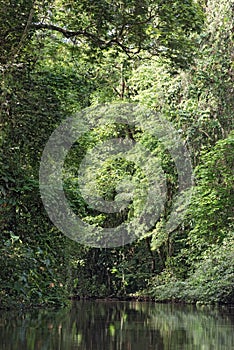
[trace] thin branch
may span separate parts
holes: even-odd
[[[83,30],[71,31],[58,26],[51,24],[37,23],[32,25],[33,28],[38,29],[44,29],[49,30],[56,31],[60,33],[65,37],[69,39],[70,39],[77,36],[82,36],[90,39],[94,42],[98,44],[101,49],[103,49],[113,46],[111,45],[115,45],[119,46],[130,58],[130,54],[134,55],[140,51],[139,48],[137,51],[133,50],[127,46],[120,42],[120,41],[117,37],[113,38],[108,41],[106,41],[100,38],[96,35],[87,31],[88,30]],[[123,33],[125,25],[124,27],[123,25],[120,32]]]
[[[77,36],[84,36],[89,38],[96,42],[98,42],[100,45],[105,44],[105,41],[96,36],[96,35],[89,32],[85,30],[71,31],[55,25],[51,24],[39,23],[37,23],[32,25],[32,27],[36,29],[45,29],[59,32],[63,34],[67,39]]]
[[[34,11],[34,7],[36,2],[35,0],[29,13],[29,14],[26,25],[23,32],[19,43],[15,50],[15,51],[12,56],[12,63],[13,63],[15,58],[19,52],[22,46],[24,41],[27,36],[29,29],[30,26],[32,22]]]

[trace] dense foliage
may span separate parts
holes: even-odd
[[[0,1],[1,41],[0,134],[0,227],[1,231],[0,264],[0,306],[52,304],[65,304],[70,296],[106,296],[149,295],[159,301],[172,300],[230,303],[234,301],[233,179],[234,140],[233,127],[234,92],[233,37],[233,0],[221,0],[198,1],[128,0],[113,2],[106,0],[97,2],[60,0],[52,1]],[[80,138],[68,154],[64,167],[64,189],[73,209],[85,222],[104,227],[111,227],[131,218],[140,208],[140,202],[134,199],[127,210],[118,215],[98,213],[87,205],[79,190],[77,170],[86,152],[100,142],[115,137],[128,137],[140,143],[158,157],[166,177],[167,189],[165,210],[151,231],[132,243],[121,247],[102,249],[82,245],[67,238],[51,223],[41,201],[39,187],[39,169],[41,156],[46,143],[54,129],[67,117],[85,108],[99,104],[133,102],[159,113],[176,128],[190,151],[194,171],[195,185],[190,204],[182,223],[171,232],[167,232],[166,225],[178,187],[178,177],[172,157],[158,139],[136,128],[129,129],[126,125],[111,123],[105,127],[97,127]],[[126,175],[145,188],[144,174],[133,162],[118,158],[106,160],[99,170],[96,184],[99,192],[107,201],[116,197],[116,187]]]

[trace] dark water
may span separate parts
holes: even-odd
[[[116,350],[148,350],[152,349],[169,350],[230,350],[234,349],[234,308],[224,309],[207,308],[188,306],[130,302],[75,302],[71,308],[64,310],[36,310],[25,312],[0,312],[0,350]]]

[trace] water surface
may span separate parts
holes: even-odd
[[[132,302],[107,302],[101,301],[83,302],[79,301],[73,304],[71,308],[60,310],[35,310],[16,312],[0,311],[0,350],[7,350],[136,350],[221,350],[234,350],[234,308],[223,309],[176,305]]]

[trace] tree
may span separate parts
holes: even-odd
[[[94,51],[97,55],[97,49],[103,50],[115,46],[120,50],[125,52],[129,56],[136,55],[142,51],[146,51],[153,55],[161,55],[170,59],[176,64],[184,66],[192,59],[192,54],[194,50],[194,34],[201,31],[204,19],[204,15],[200,5],[190,0],[183,3],[174,0],[164,1],[140,0],[142,1],[128,0],[114,2],[103,0],[97,3],[85,0],[78,3],[71,1],[60,1],[50,5],[46,17],[38,23],[32,23],[31,27],[34,29],[60,33],[68,41],[72,41],[75,45],[82,46],[82,50]]]

